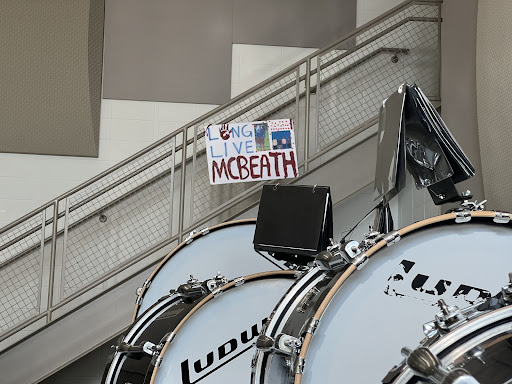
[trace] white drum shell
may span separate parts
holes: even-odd
[[[221,228],[201,236],[196,237],[191,243],[186,245],[170,258],[158,271],[151,281],[149,288],[145,291],[142,301],[137,313],[141,314],[160,298],[169,293],[169,290],[177,287],[185,282],[192,274],[196,279],[203,280],[210,279],[218,270],[229,279],[254,273],[279,269],[278,265],[284,264],[278,261],[272,262],[254,251],[253,242],[255,223],[234,225]]]
[[[156,375],[155,384],[174,383],[190,384],[182,380],[183,369],[190,373],[190,383],[200,380],[201,384],[246,383],[250,382],[250,367],[253,354],[253,344],[262,328],[263,321],[270,313],[279,300],[296,280],[291,279],[274,278],[262,280],[253,281],[232,289],[215,298],[197,311],[182,327],[163,357],[162,363]],[[214,359],[213,364],[199,373],[195,372],[194,364],[198,359],[203,367],[207,365],[207,355],[212,351]],[[257,333],[253,334],[252,329],[256,325]],[[225,357],[218,358],[220,353],[226,353]],[[231,348],[236,342],[236,350]]]
[[[512,248],[512,233],[509,227],[491,224],[474,223],[443,225],[411,233],[391,247],[383,249],[372,256],[365,267],[351,276],[330,303],[309,346],[302,384],[343,382],[350,383],[379,383],[391,367],[403,360],[400,353],[402,346],[415,346],[424,337],[421,325],[433,319],[439,309],[436,305],[437,300],[444,299],[449,305],[468,306],[480,293],[473,289],[466,295],[453,296],[462,285],[484,289],[494,293],[498,292],[512,266],[512,259],[508,251]],[[402,259],[415,263],[406,274],[401,264]],[[412,283],[418,275],[420,280],[429,279],[412,290]],[[440,280],[448,281],[442,284],[435,288]]]

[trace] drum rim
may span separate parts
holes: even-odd
[[[470,336],[473,334],[477,335],[486,331],[484,329],[494,325],[493,329],[503,323],[512,323],[512,306],[507,306],[502,308],[483,314],[445,335],[428,347],[431,352],[438,357],[442,358],[449,353],[452,346],[456,347],[456,344],[460,342],[465,338]],[[394,380],[392,383],[396,383],[400,380],[407,384],[415,375],[410,368],[406,367]]]
[[[201,308],[219,294],[241,285],[239,282],[241,278],[236,278],[212,292],[206,296],[192,307],[191,309],[175,328],[170,333],[170,335],[167,339],[158,357],[151,376],[150,384],[154,384],[155,379],[159,369],[160,364],[167,350],[170,346],[174,337],[178,334],[180,330],[187,321],[191,317]],[[292,279],[297,278],[298,271],[294,270],[279,270],[275,271],[258,272],[250,275],[242,276],[243,280],[243,284],[268,278],[285,278]]]
[[[323,315],[335,295],[341,288],[345,282],[352,274],[356,270],[357,265],[352,263],[348,267],[332,287],[323,300],[317,311],[311,320],[321,321]],[[402,237],[417,230],[426,228],[434,224],[443,223],[447,224],[451,220],[456,220],[459,216],[460,212],[452,212],[419,221],[411,224],[396,231],[399,236]],[[459,224],[471,223],[471,218],[493,219],[494,223],[498,225],[503,225],[497,219],[502,217],[503,213],[508,214],[508,212],[494,211],[472,211],[466,210],[462,212],[470,220]],[[306,361],[307,354],[312,338],[312,333],[306,333],[305,337],[299,352],[298,358],[296,359],[299,364]],[[367,250],[364,254],[368,259],[387,244],[386,240],[382,239],[372,247]],[[295,369],[295,375],[294,384],[301,384],[302,376],[302,371]],[[393,242],[388,245],[391,246]]]
[[[139,293],[137,295],[131,321],[132,325],[137,318],[138,312],[145,294],[150,284],[159,271],[172,257],[198,237],[206,236],[211,233],[221,229],[233,226],[255,224],[257,220],[254,218],[250,218],[246,219],[242,219],[223,222],[210,227],[206,227],[198,231],[189,238],[187,238],[180,243],[163,258],[151,272],[147,279],[144,282]],[[208,229],[207,233],[202,232],[204,229]]]
[[[132,343],[136,337],[140,337],[141,333],[146,329],[142,329],[147,322],[155,318],[154,314],[164,311],[177,301],[181,297],[176,294],[171,294],[162,301],[158,301],[153,304],[137,318],[135,322],[131,324],[126,335],[123,337],[122,341],[125,342]],[[115,372],[120,366],[121,361],[124,356],[120,352],[115,352],[110,366],[105,376],[105,381],[102,383],[111,383]]]

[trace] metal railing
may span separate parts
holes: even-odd
[[[163,255],[157,252],[182,240],[185,234],[200,226],[224,220],[241,212],[255,202],[263,182],[258,182],[213,186],[209,185],[203,130],[209,124],[284,118],[294,118],[300,175],[305,175],[359,142],[375,134],[379,104],[402,82],[416,82],[431,99],[439,100],[440,46],[440,0],[425,1],[407,1],[341,39],[307,57],[221,106],[202,116],[113,167],[0,230],[0,342],[21,330],[32,331],[73,310],[127,276],[145,268]]]

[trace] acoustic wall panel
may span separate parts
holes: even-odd
[[[512,110],[510,92],[512,85],[512,43],[509,38],[512,33],[512,3],[508,0],[497,0],[493,1],[480,1],[478,5],[478,19],[476,53],[477,104],[479,137],[481,153],[485,198],[490,201],[485,206],[491,209],[512,211],[512,202],[510,192],[512,188],[512,175],[510,163],[512,156],[512,136],[511,132]]]
[[[357,0],[317,0],[313,1],[307,0],[234,0],[233,43],[287,46],[320,48],[353,31],[356,27],[356,16]]]
[[[214,104],[222,104],[230,100],[232,22],[232,0],[189,0],[185,1],[163,0],[142,1],[138,0],[108,0],[106,4],[105,63],[104,97],[114,99],[178,102]]]
[[[82,156],[98,156],[101,94],[103,41],[104,0],[3,0],[1,4],[0,21],[0,152],[8,152]]]

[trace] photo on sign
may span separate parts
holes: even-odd
[[[282,131],[272,132],[272,148],[273,150],[282,149],[288,149],[292,148],[291,139],[291,131],[287,130],[288,131]]]
[[[256,150],[257,152],[270,150],[270,142],[269,138],[268,125],[266,122],[261,122],[263,123],[258,123],[254,124],[254,129],[256,146]]]

